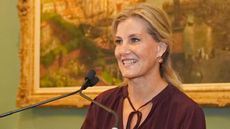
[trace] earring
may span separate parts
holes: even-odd
[[[158,57],[157,58],[158,62],[161,63],[163,62],[163,58],[160,56]]]

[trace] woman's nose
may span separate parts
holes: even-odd
[[[123,55],[124,54],[129,54],[131,52],[130,47],[128,43],[124,43],[120,46],[119,47],[119,53]]]

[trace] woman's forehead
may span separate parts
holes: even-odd
[[[115,35],[117,36],[119,35],[130,34],[128,35],[133,34],[140,34],[147,33],[147,25],[145,21],[139,18],[133,17],[127,19],[123,21],[122,21],[118,24],[116,33]]]

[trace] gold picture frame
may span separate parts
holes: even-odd
[[[19,54],[21,62],[20,77],[20,84],[17,97],[17,106],[22,107],[36,103],[67,93],[72,92],[79,89],[81,87],[72,87],[50,88],[39,88],[39,61],[40,57],[38,47],[39,49],[39,36],[36,35],[37,32],[38,34],[40,29],[39,26],[39,21],[40,17],[39,13],[40,1],[38,0],[18,0],[18,13],[20,21],[20,52]],[[224,106],[230,105],[230,83],[204,83],[200,84],[184,84],[182,88],[184,89],[185,93],[198,103],[202,105],[207,105],[223,107]],[[85,107],[91,103],[78,95],[74,95],[45,105],[44,106],[63,106],[78,107],[78,108]],[[100,86],[96,87],[92,87],[85,90],[85,93],[92,98],[96,97],[100,93],[106,90],[115,87],[113,86]]]

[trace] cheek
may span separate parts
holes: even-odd
[[[119,56],[118,51],[118,47],[116,46],[114,50],[114,55],[117,60]]]
[[[155,58],[157,53],[157,51],[154,45],[150,45],[152,46],[146,46],[142,49],[139,49],[140,52],[144,54],[142,55],[149,58]]]

